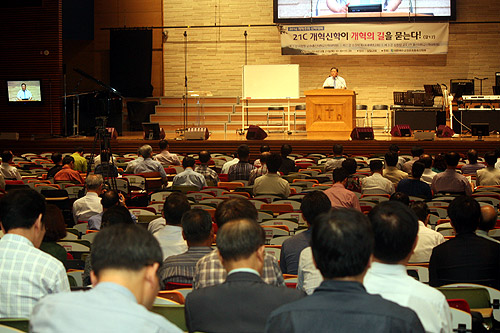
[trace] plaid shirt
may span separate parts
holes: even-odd
[[[201,174],[205,177],[207,184],[210,182],[214,184],[216,187],[217,183],[218,185],[219,179],[218,175],[216,171],[210,168],[209,168],[207,164],[202,164],[198,166],[197,165],[194,171]]]
[[[71,291],[65,269],[62,263],[52,256],[37,249],[33,245],[27,238],[16,234],[5,234],[0,241],[0,318],[29,318],[35,304],[45,295],[60,292]]]
[[[226,271],[219,260],[217,250],[215,250],[205,256],[197,262],[193,279],[193,289],[197,289],[221,284],[225,282],[227,275]],[[285,286],[284,279],[281,270],[275,257],[266,253],[264,259],[264,264],[262,276],[263,281],[269,284],[277,286]]]
[[[255,179],[259,177],[268,173],[267,165],[264,165],[260,167],[257,167],[250,172],[249,181],[249,185],[253,185],[255,181]]]
[[[249,162],[245,161],[240,161],[236,164],[231,166],[229,170],[228,175],[229,181],[238,180],[248,180],[250,175],[250,173],[254,167]]]

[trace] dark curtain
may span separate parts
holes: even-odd
[[[152,29],[144,30],[112,30],[110,34],[110,85],[121,93],[124,97],[151,97],[153,89],[151,83],[152,53]]]

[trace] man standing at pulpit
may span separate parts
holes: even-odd
[[[330,71],[330,76],[324,81],[323,86],[324,87],[330,87],[336,89],[347,89],[346,83],[345,79],[339,76],[338,73],[338,68],[334,67],[332,67]]]

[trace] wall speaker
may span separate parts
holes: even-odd
[[[209,132],[207,128],[205,127],[190,127],[185,130],[184,135],[185,140],[207,140],[209,137]]]
[[[369,127],[356,127],[352,130],[351,135],[351,139],[354,140],[372,140],[374,139],[374,135],[373,128]]]
[[[261,128],[258,126],[254,125],[250,125],[247,131],[246,138],[248,140],[263,140],[268,136],[266,132]]]
[[[406,124],[403,124],[399,125],[395,125],[390,132],[392,136],[399,137],[409,137],[413,134],[412,133],[410,126]]]
[[[437,136],[441,138],[447,138],[452,137],[455,133],[449,126],[441,125],[439,125],[437,131]]]

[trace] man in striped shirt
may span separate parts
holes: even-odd
[[[211,217],[207,211],[200,209],[192,209],[183,214],[181,222],[183,231],[182,232],[183,236],[187,243],[188,247],[188,251],[178,255],[171,256],[165,259],[161,266],[159,273],[160,275],[160,282],[163,290],[166,282],[185,283],[192,284],[196,264],[199,259],[212,252],[211,246],[214,238],[214,234]]]

